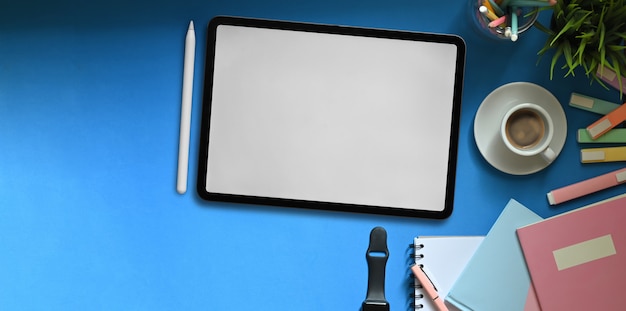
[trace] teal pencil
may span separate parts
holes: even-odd
[[[517,41],[518,37],[518,19],[517,10],[518,10],[517,6],[512,6],[511,9],[511,41]]]

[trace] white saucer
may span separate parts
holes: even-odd
[[[518,155],[509,150],[504,144],[499,133],[502,119],[507,110],[520,103],[536,103],[545,109],[553,119],[555,130],[551,147],[558,157],[563,147],[567,134],[567,124],[564,111],[558,100],[548,91],[542,87],[532,83],[524,82],[514,82],[499,87],[490,93],[482,102],[476,114],[474,121],[474,135],[477,146],[486,161],[500,171],[515,175],[526,175],[542,170],[550,164],[539,155],[528,157]]]

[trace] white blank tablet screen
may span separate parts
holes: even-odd
[[[445,204],[458,46],[453,44],[226,25],[218,25],[216,35],[206,178],[206,192],[215,193],[435,211],[443,210]]]

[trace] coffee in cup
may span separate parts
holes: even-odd
[[[507,140],[517,148],[522,149],[526,149],[531,148],[540,142],[542,137],[545,135],[545,123],[539,114],[534,110],[527,108],[523,108],[512,113],[506,122],[506,134]]]
[[[533,156],[540,154],[546,161],[551,162],[555,159],[556,155],[554,151],[549,146],[552,140],[554,130],[552,119],[545,109],[538,105],[531,103],[523,103],[510,108],[502,120],[501,129],[501,135],[504,142],[508,149],[517,154],[523,156]]]

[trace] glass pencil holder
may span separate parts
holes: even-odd
[[[509,1],[503,0],[499,1],[493,0],[469,0],[470,5],[469,10],[471,14],[471,19],[477,31],[486,37],[496,40],[505,41],[503,40],[515,41],[527,30],[532,27],[538,16],[539,12],[539,7],[531,5],[536,0],[524,1],[517,1],[513,0]],[[513,4],[520,3],[525,5],[515,6],[506,4],[506,2]]]

